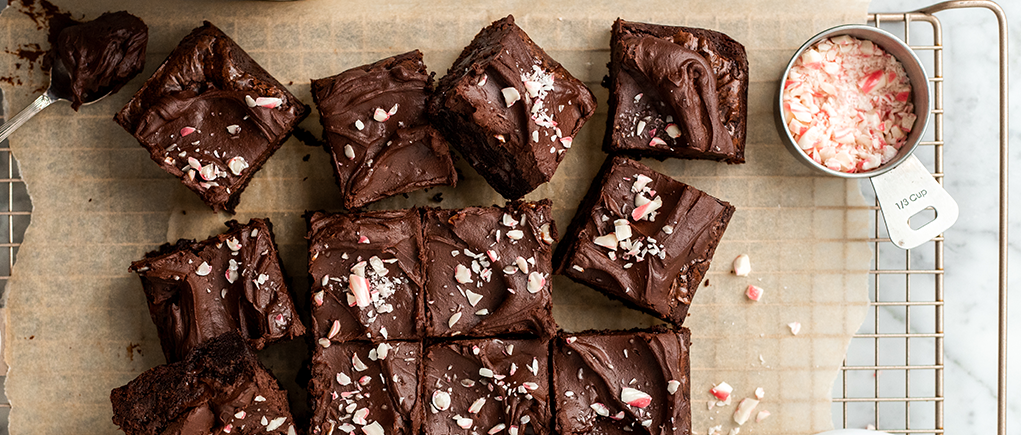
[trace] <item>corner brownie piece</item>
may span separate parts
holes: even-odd
[[[513,16],[508,16],[483,29],[463,51],[448,72],[439,82],[436,93],[430,98],[429,111],[452,144],[493,188],[507,199],[518,199],[551,179],[575,136],[595,110],[596,103],[590,90],[533,42],[514,22]]]
[[[117,92],[129,81],[144,69],[148,37],[148,28],[141,19],[124,11],[112,13],[108,12],[91,21],[67,27],[60,31],[54,53],[60,60],[70,74],[70,88],[72,95],[71,108],[77,111],[84,103],[97,97]]]
[[[543,200],[539,202],[515,202],[503,207],[473,207],[457,210],[426,209],[425,213],[426,303],[427,319],[426,330],[429,337],[448,337],[457,336],[480,337],[510,334],[525,334],[549,338],[555,333],[556,326],[551,314],[551,246],[556,237],[556,229],[551,214],[551,201]]]
[[[394,342],[375,343],[353,342],[334,344],[326,348],[316,348],[312,362],[312,377],[309,388],[313,411],[311,435],[321,435],[351,433],[357,428],[361,429],[360,433],[370,434],[415,435],[419,434],[421,407],[418,391],[418,380],[422,346],[420,342]]]
[[[164,170],[177,177],[215,210],[233,211],[238,204],[240,195],[254,174],[283,143],[293,129],[308,113],[309,109],[260,66],[229,37],[208,22],[187,35],[128,103],[115,117],[115,121],[132,134]]]
[[[747,118],[748,62],[743,45],[722,33],[704,29],[630,22],[618,19],[612,27],[610,71],[606,83],[610,89],[609,113],[603,147],[607,153],[660,158],[671,157],[718,160],[730,163],[744,163]]]
[[[311,283],[314,338],[321,345],[357,339],[376,341],[395,339],[417,339],[422,337],[424,314],[422,288],[425,280],[420,255],[422,248],[422,224],[418,208],[398,211],[367,212],[352,214],[329,214],[317,212],[309,216],[309,270]]]
[[[690,369],[689,362],[690,332],[685,328],[675,331],[661,327],[645,331],[610,331],[567,334],[556,338],[552,347],[552,380],[555,400],[557,432],[561,434],[629,434],[633,433],[666,434],[691,434]]]
[[[245,344],[245,340],[233,331],[207,342],[190,353],[186,360],[153,368],[143,373],[126,385],[112,390],[113,422],[129,435],[179,435],[200,433],[259,434],[282,434],[293,435],[297,433],[287,400],[287,392],[281,389],[277,381]]]
[[[590,188],[557,249],[554,262],[559,273],[678,326],[683,322],[695,292],[709,266],[716,248],[735,210],[733,206],[627,158],[617,156],[608,158]]]
[[[422,60],[422,53],[416,50],[350,69],[338,75],[312,81],[312,94],[320,114],[320,121],[324,128],[325,148],[332,158],[334,173],[342,194],[344,206],[350,209],[360,207],[383,198],[432,186],[455,185],[457,178],[447,145],[440,133],[427,123],[424,114],[428,89],[432,87],[431,78]]]
[[[246,226],[234,221],[227,222],[228,231],[201,242],[182,239],[173,245],[167,244],[130,265],[130,271],[138,273],[145,291],[151,316],[157,328],[164,353],[168,362],[180,361],[194,348],[213,338],[230,331],[238,331],[255,349],[262,349],[266,343],[286,337],[292,338],[304,334],[305,329],[298,317],[285,280],[271,230],[271,222],[263,219],[252,219]]]
[[[548,342],[544,340],[503,340],[490,338],[486,339],[457,341],[433,345],[427,349],[423,364],[422,393],[424,434],[481,433],[531,434],[538,435],[552,434],[549,383],[548,358]]]

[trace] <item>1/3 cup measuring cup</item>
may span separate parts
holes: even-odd
[[[873,186],[885,220],[889,236],[895,245],[904,249],[909,249],[920,245],[948,229],[957,219],[959,212],[958,205],[913,154],[921,139],[928,121],[930,95],[926,75],[918,58],[913,51],[897,37],[878,28],[861,25],[843,25],[826,30],[814,36],[801,46],[791,59],[782,75],[775,106],[775,118],[778,130],[786,147],[799,161],[819,172],[832,176],[852,179],[869,178]],[[840,35],[846,35],[862,40],[867,40],[881,48],[901,62],[908,77],[912,89],[911,97],[916,118],[904,144],[893,158],[873,169],[853,173],[837,171],[817,162],[799,145],[789,130],[784,108],[784,87],[792,69],[801,56],[819,42]],[[912,228],[908,220],[928,209],[935,211],[935,218],[918,228]]]

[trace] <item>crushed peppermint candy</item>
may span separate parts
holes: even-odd
[[[390,114],[385,110],[381,108],[377,107],[374,111],[373,115],[373,119],[378,122],[385,122],[390,118]]]
[[[871,170],[893,159],[903,145],[917,118],[911,101],[912,87],[903,66],[897,59],[869,40],[862,40],[846,35],[840,35],[821,41],[807,50],[795,61],[783,85],[783,111],[788,130],[801,149],[817,163],[832,170],[851,173]]]
[[[745,277],[749,275],[751,271],[750,259],[747,254],[739,254],[733,261],[733,273],[737,276],[741,277]]]
[[[201,276],[206,276],[210,274],[212,270],[212,268],[208,263],[204,261],[197,267],[196,271],[196,275]]]
[[[180,134],[182,137],[187,136],[197,131],[196,128],[192,127],[184,127],[180,130]]]
[[[241,156],[236,156],[228,161],[227,165],[230,170],[234,175],[239,176],[243,170],[249,167],[249,165],[245,159]]]
[[[510,107],[518,101],[519,101],[521,96],[518,90],[513,87],[507,87],[500,90],[505,101],[506,107]]]
[[[749,285],[745,293],[748,299],[756,302],[760,300],[762,296],[764,290],[760,287],[753,285]]]
[[[680,385],[680,382],[672,379],[672,380],[668,381],[667,388],[668,393],[672,395],[675,394],[678,389]]]
[[[792,335],[796,335],[800,332],[801,328],[801,326],[800,322],[792,322],[787,325],[788,326],[790,330]]]
[[[732,417],[735,423],[742,426],[749,419],[755,407],[759,404],[758,400],[750,398],[745,398],[740,401]]]
[[[544,288],[546,281],[545,277],[541,274],[537,272],[531,272],[528,276],[527,286],[527,290],[531,293],[536,294]]]
[[[628,405],[640,408],[645,408],[650,404],[652,399],[650,395],[646,393],[636,389],[628,387],[624,387],[621,392],[620,400],[628,404]]]
[[[719,400],[727,402],[734,388],[725,382],[721,382],[713,387],[709,392]]]
[[[772,414],[767,410],[762,410],[756,415],[755,422],[759,423],[769,417]]]

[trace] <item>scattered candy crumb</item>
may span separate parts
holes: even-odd
[[[800,332],[801,328],[801,326],[800,322],[792,322],[787,325],[790,329],[792,335],[796,335]]]
[[[749,285],[745,293],[749,300],[756,301],[756,302],[760,300],[762,296],[764,290],[760,287],[753,285]]]
[[[739,254],[733,261],[733,271],[736,276],[745,277],[749,275],[751,271],[750,259],[747,254]]]

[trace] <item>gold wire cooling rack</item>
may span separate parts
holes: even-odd
[[[866,320],[852,341],[834,389],[834,421],[844,428],[875,428],[891,433],[920,434],[944,434],[944,281],[943,234],[917,248],[905,251],[895,247],[886,234],[879,205],[871,206],[873,234],[869,241],[874,253],[870,284],[870,310]],[[985,8],[995,13],[999,28],[1000,159],[999,172],[999,318],[998,435],[1006,435],[1006,341],[1008,143],[1007,138],[1007,23],[1003,10],[995,2],[965,0],[939,3],[915,12],[870,14],[869,23],[899,35],[927,65],[933,105],[931,112],[933,128],[914,154],[926,163],[937,181],[942,185],[944,179],[943,150],[944,145],[943,66],[943,30],[935,13],[954,9]],[[868,196],[871,192],[871,186],[863,182],[862,187]]]
[[[942,434],[945,394],[943,380],[944,239],[942,235],[917,248],[905,251],[894,246],[886,235],[879,206],[871,206],[873,234],[869,241],[875,254],[870,281],[870,314],[853,339],[834,390],[834,419],[843,427],[862,427],[873,424],[890,433],[921,434]],[[1007,187],[1008,152],[1007,127],[1007,75],[1006,16],[995,2],[981,0],[960,0],[940,3],[915,12],[870,14],[868,22],[900,35],[927,65],[933,100],[933,128],[915,153],[931,170],[934,177],[942,184],[945,175],[943,171],[943,30],[935,13],[961,8],[987,8],[995,14],[1000,29],[1000,144],[999,311],[998,435],[1006,435],[1006,395]],[[31,216],[32,206],[15,158],[5,140],[0,146],[0,203],[7,207],[0,211],[0,289],[5,288]],[[5,433],[10,405],[4,396],[0,400],[0,433]],[[887,342],[903,343],[891,352]],[[862,189],[869,195],[871,187],[865,182]]]

